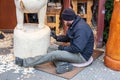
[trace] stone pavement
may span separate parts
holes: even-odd
[[[103,59],[104,54],[101,56],[93,62],[93,64],[89,66],[82,71],[77,74],[76,76],[69,80],[120,80],[120,73],[119,71],[115,71],[108,68],[104,66]],[[2,73],[0,73],[0,80],[67,80],[67,79],[62,78],[55,75],[54,75],[44,72],[36,70],[34,70],[30,72],[25,73],[25,69],[24,71],[22,70],[17,72],[15,69],[12,69],[8,70]],[[1,65],[0,67],[1,69]]]
[[[13,60],[14,55],[13,57],[12,47],[7,47],[9,48],[1,48],[0,51],[0,80],[67,80],[67,79],[54,75],[44,72],[37,70],[36,70],[33,68],[23,68],[18,66],[14,64],[14,58]],[[120,71],[115,71],[108,68],[104,65],[104,58],[103,60],[104,55],[104,54],[102,55],[97,59],[89,66],[84,69],[71,79],[69,80],[120,80]]]

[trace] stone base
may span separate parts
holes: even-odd
[[[107,56],[105,56],[104,61],[105,65],[110,68],[114,70],[120,71],[120,61],[116,60],[113,59]]]
[[[45,26],[45,27],[41,29],[37,28],[37,25],[32,26],[30,25],[25,25],[23,26],[27,29],[21,30],[17,29],[16,27],[14,30],[14,53],[16,57],[24,58],[33,57],[46,54],[47,52],[47,50],[50,44],[50,31],[49,27]],[[34,29],[35,28],[37,29]]]

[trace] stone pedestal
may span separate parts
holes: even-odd
[[[30,26],[30,24],[26,24],[25,26],[24,24],[24,30],[20,30],[16,28],[14,30],[14,53],[16,57],[24,58],[33,57],[45,54],[47,53],[47,50],[49,46],[50,42],[50,30],[48,26],[43,27],[45,28],[40,29],[37,27],[37,23],[35,26],[35,24],[31,24]]]

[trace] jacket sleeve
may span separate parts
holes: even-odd
[[[72,44],[71,42],[69,46],[64,46],[60,45],[58,48],[59,50],[63,50],[73,53],[77,53],[81,52],[82,53],[84,48],[85,48],[86,45],[88,41],[90,34],[91,33],[86,32],[88,31],[78,29],[77,31],[76,29],[76,33],[75,31],[73,39]]]
[[[70,39],[69,39],[67,35],[66,36],[62,35],[59,36],[58,35],[56,40],[60,42],[69,42]]]

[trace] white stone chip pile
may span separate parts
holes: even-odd
[[[11,46],[12,44],[12,38],[13,34],[4,34],[4,33],[2,34],[6,37],[4,39],[0,39],[0,48],[6,48]]]
[[[33,73],[35,72],[34,68],[28,68],[20,67],[15,64],[15,58],[13,54],[8,54],[6,55],[0,55],[0,74],[4,72],[6,72],[10,70],[14,70],[13,74],[14,73],[20,73],[24,74]]]
[[[12,48],[10,51],[12,52],[9,53],[0,55],[0,74],[4,73],[11,70],[14,72],[12,73],[18,73],[19,74],[20,72],[21,76],[20,76],[16,79],[20,79],[21,80],[23,78],[29,78],[31,74],[32,75],[37,71],[35,69],[31,67],[27,68],[21,67],[15,64],[15,57],[13,53]],[[0,48],[6,48],[12,46],[13,42],[12,44],[12,38],[13,34],[4,34],[5,36],[5,38],[0,40]]]

